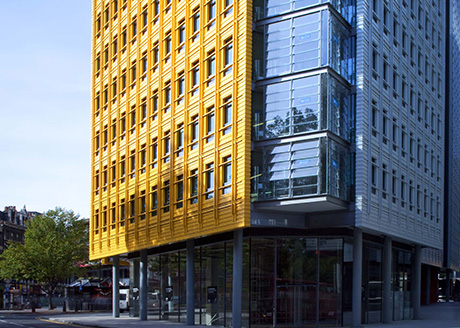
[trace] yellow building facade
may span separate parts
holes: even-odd
[[[92,217],[90,223],[90,259],[99,259],[249,226],[250,194],[250,160],[252,28],[252,1],[210,0],[181,1],[121,0],[93,0],[93,63],[92,94]]]

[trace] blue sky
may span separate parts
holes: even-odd
[[[91,0],[0,0],[0,31],[2,42],[0,49],[0,209],[7,205],[26,206],[28,210],[43,211],[59,206],[72,210],[87,218],[90,212],[90,136],[91,4]]]

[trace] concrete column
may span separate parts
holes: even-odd
[[[354,228],[353,249],[353,270],[352,293],[352,323],[355,328],[361,327],[362,307],[362,267],[363,245],[363,241],[362,230],[358,228]]]
[[[413,264],[414,262],[413,286],[412,284],[413,308],[413,319],[421,319],[421,246],[416,244],[415,251]]]
[[[148,288],[147,273],[148,263],[147,254],[147,250],[140,250],[140,285],[139,296],[140,300],[139,304],[140,312],[140,320],[145,321],[147,320],[147,296]]]
[[[384,323],[391,323],[393,314],[392,303],[393,294],[392,289],[392,241],[390,237],[386,236],[384,240],[383,259],[383,312],[382,314]]]
[[[232,311],[232,328],[241,328],[242,324],[241,315],[242,317],[242,297],[243,263],[243,229],[239,229],[234,231],[233,266],[233,276]]]
[[[425,305],[430,305],[431,293],[431,267],[432,266],[428,265],[425,267],[427,268],[426,273],[426,287],[425,285],[426,291],[426,296]]]
[[[139,280],[140,276],[139,271],[139,259],[134,259],[130,265],[130,288],[129,311],[129,317],[139,317]]]
[[[186,305],[187,321],[187,325],[194,325],[195,305],[194,303],[195,299],[195,287],[194,289],[195,281],[195,271],[194,267],[195,257],[194,240],[188,240],[186,243]]]
[[[119,301],[120,301],[119,284],[120,277],[119,262],[119,256],[114,256],[113,258],[112,275],[112,296],[113,294],[112,301],[113,317],[118,318],[120,314]]]

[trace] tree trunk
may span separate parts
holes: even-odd
[[[48,289],[49,306],[50,311],[51,310],[55,308],[54,307],[52,302],[53,290],[55,289],[50,286]]]

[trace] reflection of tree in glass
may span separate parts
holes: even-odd
[[[293,121],[294,129],[293,133],[295,134],[305,132],[318,130],[318,120],[317,113],[312,110],[314,109],[309,108],[305,108],[305,109],[303,114],[301,110],[294,107],[292,110]]]
[[[284,135],[289,134],[289,120],[290,122],[289,112],[286,113],[286,118],[282,119],[279,115],[275,116],[273,120],[269,123],[266,126],[266,137],[268,138],[272,138]]]
[[[280,115],[276,115],[272,121],[267,122],[266,129],[266,138],[272,138],[290,134],[296,134],[310,131],[314,131],[318,130],[318,113],[310,108],[305,108],[304,112],[296,107],[293,107],[290,112],[286,112],[286,118],[282,119]]]

